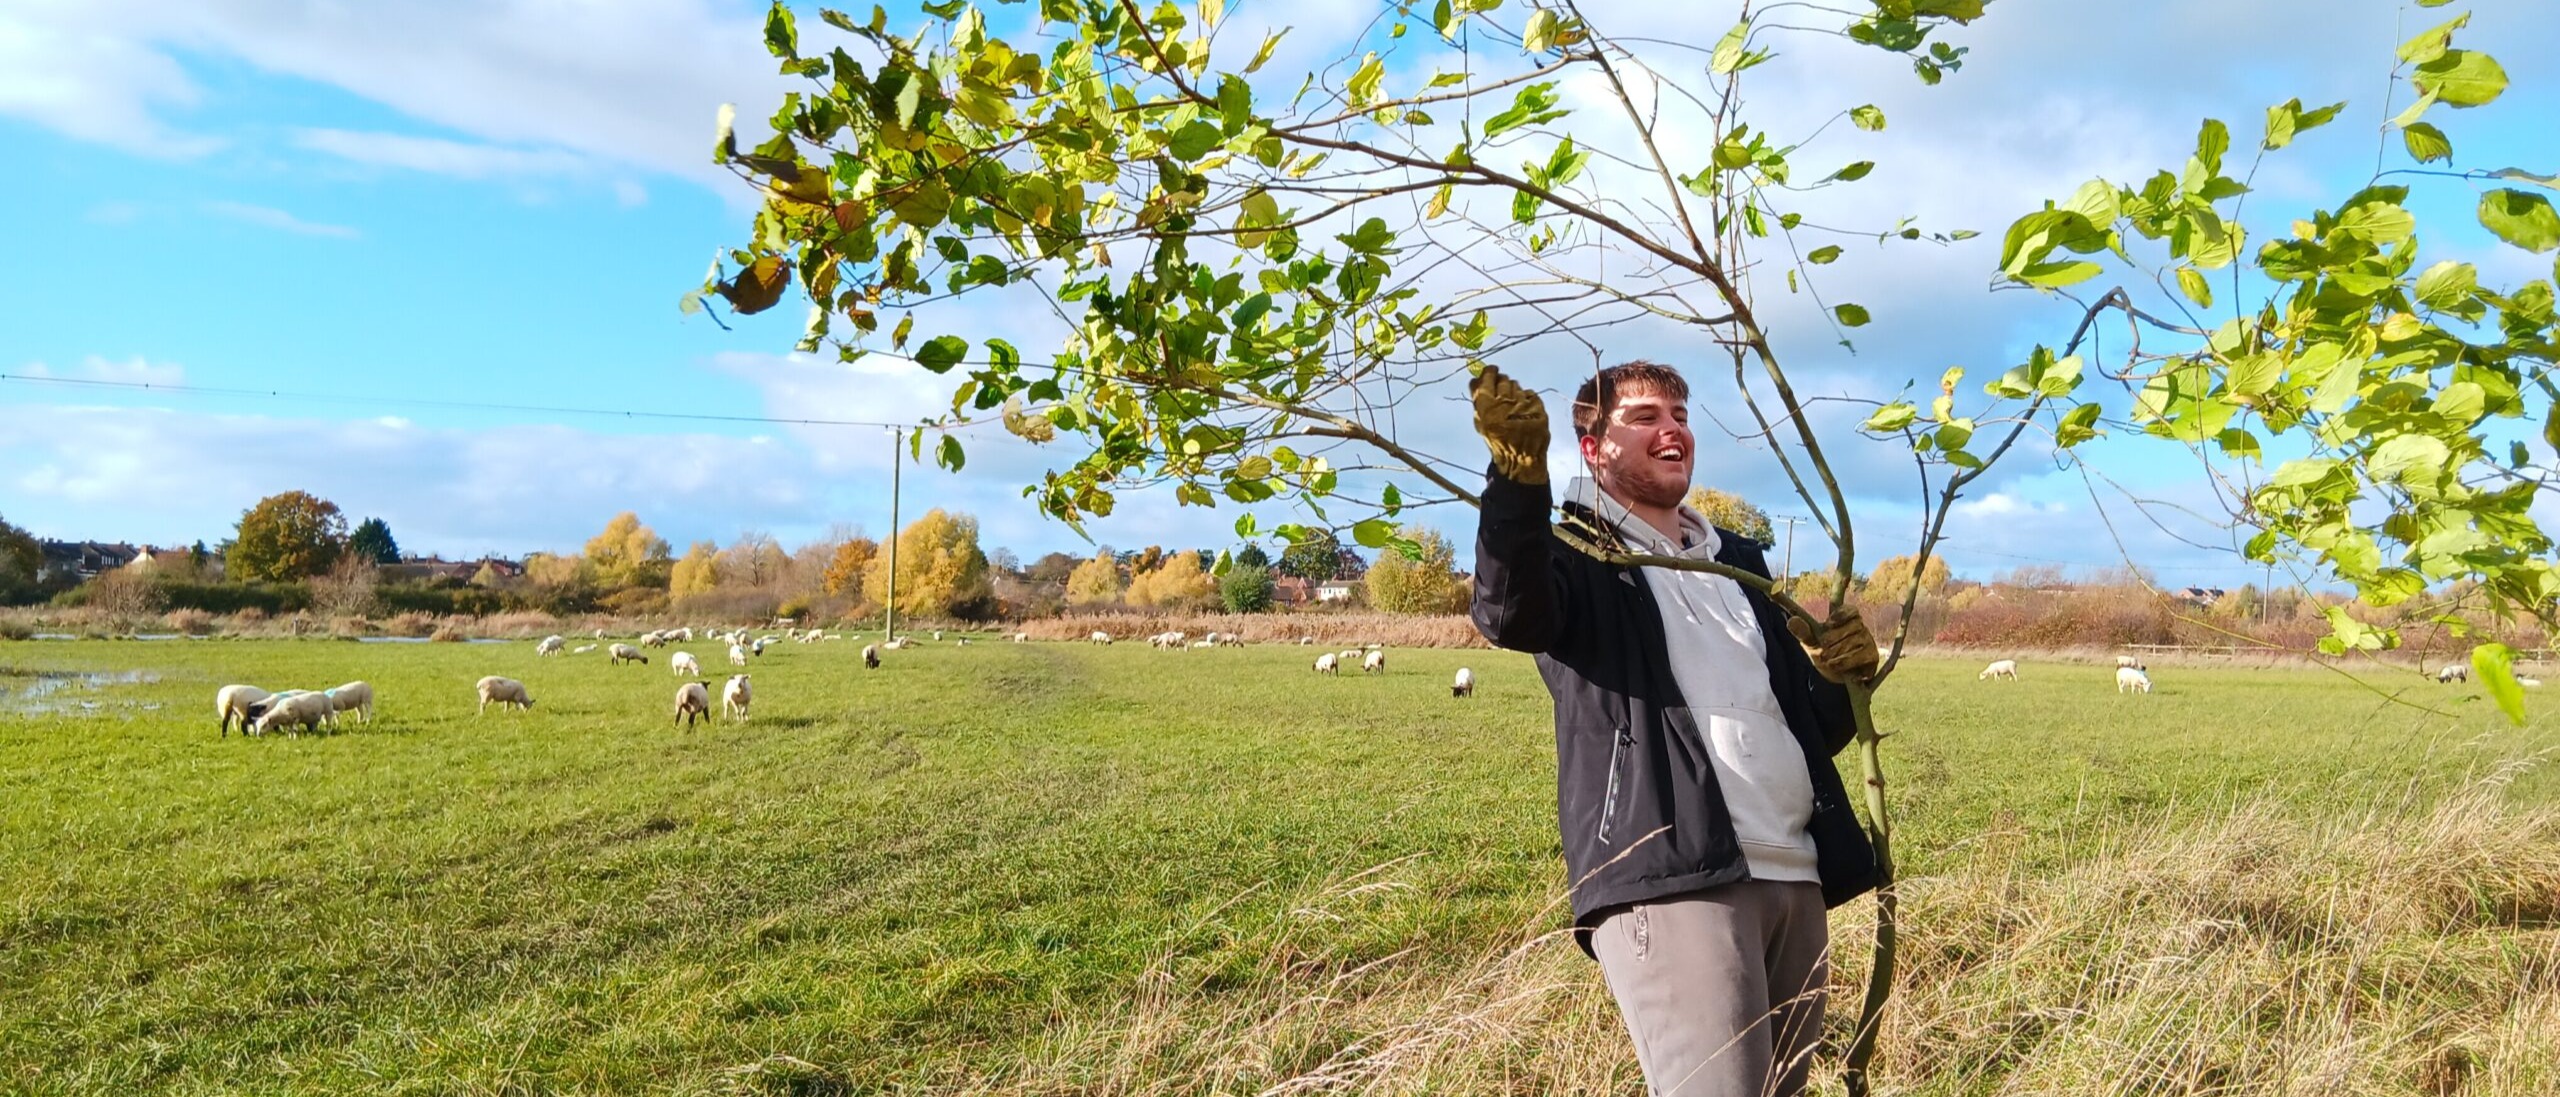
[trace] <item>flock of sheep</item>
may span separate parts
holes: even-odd
[[[273,693],[248,684],[225,685],[217,692],[216,705],[224,737],[236,722],[246,736],[282,728],[296,731],[335,728],[337,713],[353,711],[370,724],[374,701],[372,686],[358,680],[329,690],[286,690]],[[639,637],[639,646],[607,640],[603,629],[595,630],[595,642],[569,648],[565,636],[549,635],[536,643],[537,658],[592,652],[604,646],[610,665],[651,663],[643,649],[691,642],[698,636],[725,644],[729,665],[743,668],[774,645],[786,642],[813,643],[842,639],[821,629],[783,629],[782,633],[751,637],[745,629],[686,628],[652,631]],[[483,716],[491,705],[525,711],[536,704],[524,682],[514,678],[492,675],[476,681],[477,713]],[[673,723],[687,727],[713,717],[709,679],[681,683],[674,698]],[[1357,661],[1365,674],[1384,674],[1386,654],[1382,644],[1320,654],[1313,665],[1318,673],[1337,676],[1341,667]],[[754,696],[751,675],[737,672],[721,684],[719,719],[747,720]],[[1196,640],[1180,630],[1148,636],[1148,642],[1159,649],[1174,650],[1246,646],[1241,634],[1211,632]],[[862,648],[859,656],[865,668],[878,669],[882,652],[909,648],[920,641],[903,634]],[[703,679],[703,665],[691,651],[677,650],[668,655],[667,664],[674,675]],[[1475,672],[1461,666],[1452,683],[1452,697],[1474,696]],[[1103,644],[1115,642],[1111,633],[1096,630],[1088,640]],[[1016,644],[1028,642],[1028,633],[1014,632],[1008,638]],[[1298,644],[1313,645],[1313,637],[1301,637]],[[962,636],[956,645],[967,646],[971,640]],[[944,633],[936,630],[931,638],[941,641]]]
[[[2115,683],[2119,694],[2150,694],[2152,683],[2145,665],[2135,657],[2121,654],[2116,661]],[[1977,676],[1977,680],[1999,680],[2016,681],[2020,678],[2018,663],[2013,659],[2001,659],[1989,663]]]

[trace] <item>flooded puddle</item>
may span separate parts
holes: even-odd
[[[95,712],[113,706],[113,700],[101,697],[113,686],[157,683],[160,679],[159,673],[143,670],[111,672],[29,669],[0,666],[0,710],[23,715],[78,714]],[[145,711],[155,711],[163,707],[158,702],[136,706]]]

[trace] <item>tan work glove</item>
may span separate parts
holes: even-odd
[[[1548,480],[1545,458],[1550,429],[1542,399],[1488,364],[1469,386],[1475,414],[1475,428],[1487,444],[1496,468],[1504,476],[1522,484],[1546,484]]]
[[[1815,667],[1825,678],[1840,684],[1865,683],[1872,679],[1881,665],[1881,657],[1871,633],[1854,607],[1844,605],[1835,609],[1822,629],[1822,643],[1818,646],[1812,642],[1810,625],[1800,617],[1789,616],[1785,621],[1789,632],[1806,647]]]

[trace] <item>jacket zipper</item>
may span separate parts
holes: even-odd
[[[1615,731],[1610,758],[1602,816],[1597,833],[1597,840],[1603,844],[1608,844],[1621,784],[1620,773],[1625,750],[1631,743],[1631,738],[1626,727],[1620,726]]]

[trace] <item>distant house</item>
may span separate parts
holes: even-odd
[[[2227,592],[2224,588],[2190,586],[2176,592],[2176,597],[2200,607],[2209,607],[2223,598]]]
[[[1316,584],[1314,588],[1315,599],[1320,602],[1334,602],[1347,600],[1353,598],[1361,584],[1358,580],[1346,580],[1337,578]]]
[[[125,543],[69,542],[47,540],[39,542],[41,555],[40,578],[47,581],[62,579],[84,581],[110,570],[129,565],[146,550]]]
[[[197,577],[219,580],[223,572],[223,562],[220,556],[208,553],[200,566],[190,549],[154,549],[145,547],[125,567],[132,572]]]
[[[1316,600],[1316,584],[1305,578],[1290,576],[1275,577],[1273,584],[1273,598],[1275,603],[1294,606],[1302,606]]]

